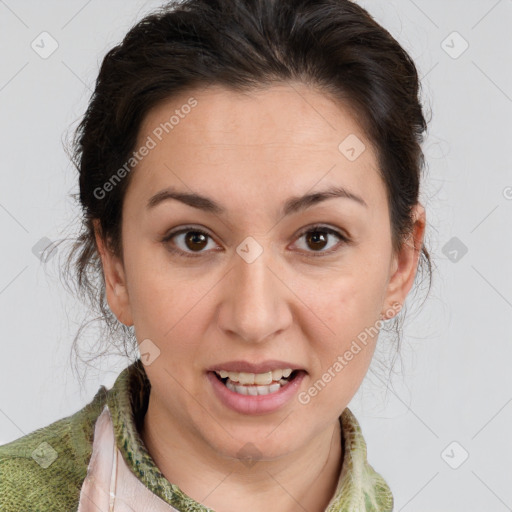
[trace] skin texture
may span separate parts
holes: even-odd
[[[402,305],[413,284],[425,228],[425,211],[419,203],[414,211],[414,232],[399,253],[393,253],[385,186],[378,173],[375,152],[349,110],[317,90],[302,84],[277,84],[263,91],[241,94],[218,86],[192,91],[159,104],[148,113],[140,129],[137,148],[193,94],[198,103],[134,169],[123,207],[123,260],[108,251],[98,231],[96,237],[103,264],[108,302],[118,320],[134,327],[139,344],[148,337],[160,350],[160,355],[145,369],[153,387],[141,437],[166,478],[202,504],[224,512],[235,512],[243,501],[246,512],[266,510],[295,511],[299,504],[310,512],[322,512],[335,491],[342,459],[338,418],[359,388],[371,361],[378,336],[370,337],[365,347],[305,406],[295,399],[276,412],[249,416],[229,410],[217,399],[206,376],[206,368],[224,361],[281,359],[296,364],[308,372],[299,390],[306,391],[348,349],[358,334],[374,325],[397,302]],[[323,190],[330,185],[343,186],[364,199],[368,207],[346,198],[333,198],[285,218],[281,214],[282,203],[290,197]],[[172,199],[147,210],[146,204],[150,197],[168,186],[208,196],[226,208],[226,215],[207,213]],[[349,244],[324,231],[325,244],[314,245],[301,231],[318,222],[349,237]],[[367,147],[355,161],[349,161],[337,147],[349,134],[355,134]],[[198,247],[184,233],[165,243],[161,240],[172,230],[190,225],[211,235]],[[250,235],[264,250],[250,265],[235,250]],[[236,455],[249,441],[258,449],[261,459],[249,468]],[[168,251],[172,247],[201,256],[188,258]]]

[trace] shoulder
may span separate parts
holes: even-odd
[[[68,511],[75,510],[78,503],[81,486],[87,474],[87,469],[91,454],[95,423],[106,401],[107,390],[102,385],[91,402],[75,413],[36,430],[0,447],[0,511],[5,512],[13,512],[21,510],[57,510]]]

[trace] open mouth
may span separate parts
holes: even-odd
[[[283,388],[290,384],[301,373],[306,373],[302,370],[293,370],[285,377],[286,374],[280,376],[278,375],[276,379],[273,378],[269,384],[249,384],[234,380],[228,376],[223,377],[220,372],[213,372],[218,380],[222,382],[228,389],[236,393],[243,395],[257,396],[260,395],[267,395],[279,392]],[[238,377],[234,376],[235,379]]]

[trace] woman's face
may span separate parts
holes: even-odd
[[[102,250],[109,305],[120,321],[134,327],[152,387],[151,397],[160,412],[159,419],[221,455],[235,458],[249,441],[262,458],[274,458],[300,448],[333,426],[359,387],[373,355],[382,313],[392,318],[413,284],[419,252],[425,221],[422,206],[417,206],[414,239],[399,253],[393,254],[386,190],[377,170],[376,154],[350,112],[317,91],[300,84],[282,85],[245,95],[219,87],[196,90],[157,105],[145,118],[137,140],[138,161],[124,200],[122,227],[123,262]],[[286,368],[299,369],[297,377],[275,391],[272,387],[246,389],[247,396],[228,388],[211,370],[233,371],[229,379],[250,382],[253,375]],[[325,193],[334,188],[347,191],[346,195]],[[181,194],[184,200],[172,199],[170,194]]]

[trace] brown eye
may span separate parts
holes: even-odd
[[[306,234],[306,243],[309,244],[308,246],[315,250],[320,250],[324,248],[327,243],[328,236],[324,232],[320,231],[311,231]]]
[[[208,245],[209,240],[213,241],[210,235],[202,230],[189,228],[185,228],[178,231],[173,232],[166,236],[162,241],[167,247],[169,251],[188,257],[199,256],[210,251],[204,250]]]
[[[332,250],[324,250],[328,245],[329,249],[336,245],[336,243],[332,244],[331,240],[333,236],[343,243],[348,243],[349,241],[347,237],[335,230],[324,226],[313,226],[303,231],[299,237],[299,240],[304,238],[305,242],[305,252],[310,253],[311,256],[319,256],[328,255],[336,251],[336,249]]]
[[[186,233],[184,240],[188,248],[194,251],[203,249],[207,244],[207,236],[201,232],[194,231],[190,231]]]

